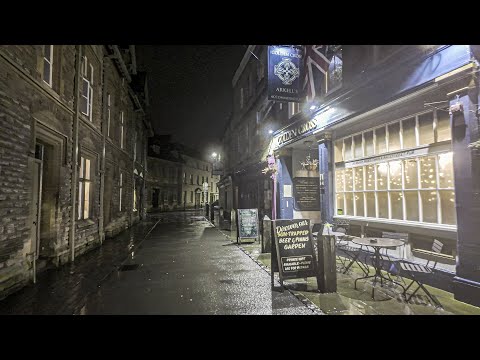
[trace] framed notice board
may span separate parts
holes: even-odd
[[[291,220],[282,219],[273,221],[273,228],[275,244],[275,255],[272,251],[272,271],[277,270],[279,273],[280,281],[282,285],[284,279],[290,279],[312,277],[317,277],[317,285],[318,281],[317,263],[312,238],[310,223],[310,219],[295,219]]]
[[[237,242],[242,242],[242,239],[247,239],[253,242],[258,238],[259,234],[258,209],[237,209],[237,219],[238,224],[237,227],[238,231],[237,236]]]
[[[318,177],[297,177],[293,179],[294,207],[294,209],[298,211],[320,211],[320,183]]]

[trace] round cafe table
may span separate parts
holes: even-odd
[[[354,288],[356,289],[356,285],[358,280],[373,278],[372,297],[374,300],[374,295],[375,285],[379,279],[382,287],[384,281],[393,283],[399,286],[403,289],[403,294],[405,294],[405,289],[403,285],[383,275],[381,271],[381,257],[380,250],[383,248],[396,247],[403,246],[404,242],[400,240],[396,239],[385,238],[367,237],[362,238],[355,238],[351,241],[357,245],[368,246],[373,247],[374,251],[373,260],[373,265],[375,270],[375,274],[373,275],[361,277],[356,279]]]

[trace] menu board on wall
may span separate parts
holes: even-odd
[[[291,220],[274,220],[274,234],[276,254],[272,254],[272,266],[274,261],[277,261],[281,282],[285,279],[301,278],[317,276],[316,261],[312,239],[309,219],[295,219]]]
[[[258,237],[258,209],[238,209],[238,238],[241,242],[242,239],[252,239],[254,242]]]
[[[298,211],[320,211],[320,182],[318,177],[297,177],[293,179],[294,201],[294,209]]]

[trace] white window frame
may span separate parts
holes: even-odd
[[[337,195],[343,196],[343,214],[350,217],[371,218],[382,220],[401,221],[407,221],[413,223],[420,223],[453,227],[457,225],[445,224],[442,217],[441,200],[440,191],[451,191],[455,192],[454,183],[449,187],[440,187],[439,162],[439,157],[443,154],[451,153],[451,149],[447,151],[440,151],[412,157],[376,161],[370,164],[357,166],[352,168],[352,176],[353,186],[351,191],[347,191],[345,168],[335,168],[335,171],[343,171],[343,178],[344,190],[338,192],[335,188],[335,216],[343,216],[338,214],[338,208]],[[432,112],[432,110],[428,110],[393,121],[335,140],[334,143],[341,142],[341,149],[342,159],[335,159],[336,163],[345,161],[345,139],[350,138],[352,146],[350,150],[352,153],[352,157],[349,161],[361,159],[363,157],[355,157],[354,147],[355,143],[354,139],[357,135],[362,134],[362,153],[365,157],[366,149],[365,134],[373,130],[373,155],[369,155],[368,158],[379,156],[389,153],[389,135],[388,130],[391,125],[396,123],[400,123],[400,149],[393,151],[395,152],[429,146],[425,144],[420,145],[419,138],[419,116]],[[427,191],[436,192],[437,219],[437,223],[424,222],[424,218],[421,194],[422,191]],[[435,161],[435,168],[436,174],[435,187],[429,188],[422,188],[421,179],[421,158],[433,157]],[[405,189],[405,171],[404,160],[415,160],[417,167],[417,187]],[[417,194],[419,216],[418,221],[408,220],[405,194],[413,192]],[[415,145],[407,148],[404,145],[403,121],[415,118]],[[392,189],[390,181],[390,167],[389,162],[400,161],[402,178],[401,179],[402,185],[400,189]],[[402,200],[402,205],[403,219],[392,219],[392,193],[401,192]],[[387,189],[378,189],[377,177],[378,179],[377,166],[379,163],[387,163]],[[379,218],[378,192],[386,192],[388,204],[388,216],[385,218]],[[378,154],[376,147],[376,129],[385,128],[386,150]],[[354,195],[363,193],[364,201],[364,213],[369,216],[357,216],[356,205]],[[373,217],[367,212],[367,203],[366,192],[375,193],[375,216]],[[363,166],[363,190],[356,191],[355,182],[355,169]],[[367,166],[374,165],[374,190],[367,190],[366,186],[367,178]],[[435,145],[438,141],[437,111],[443,110],[433,110],[432,119],[434,142],[430,146]],[[347,193],[352,193],[353,201],[353,210],[352,214],[346,215],[347,212],[351,212],[347,207]],[[337,175],[334,175],[336,189],[336,183]]]
[[[135,162],[137,158],[137,134],[135,130],[134,132],[134,152],[133,157]]]
[[[300,112],[300,104],[296,102],[288,102],[288,117],[289,119],[295,115]]]
[[[119,212],[122,212],[122,204],[123,186],[123,173],[124,172],[120,171],[119,184]]]
[[[120,112],[121,128],[120,145],[121,149],[124,149],[124,138],[125,134],[124,125],[124,112],[122,111]]]
[[[84,156],[80,156],[80,165],[78,183],[78,212],[77,219],[80,220],[90,219],[91,215],[92,183],[93,183],[92,178],[92,166],[93,162],[91,158]],[[88,201],[88,207],[89,208],[85,209],[85,201],[86,203],[85,194],[86,185],[87,183],[89,188]],[[89,178],[86,177],[87,171],[87,160],[88,162],[89,172],[88,170]],[[85,217],[85,210],[88,213]]]
[[[133,211],[136,212],[138,211],[137,206],[137,198],[136,185],[136,181],[134,177],[133,184]]]
[[[45,63],[47,63],[49,67],[49,76],[48,83],[45,79],[45,75],[43,72],[42,78],[45,83],[50,87],[52,87],[53,71],[53,45],[44,45],[44,54],[43,58],[44,66],[45,68]],[[50,47],[50,58],[45,57],[45,48],[46,46]],[[43,70],[41,71],[44,71],[44,67]]]
[[[83,56],[83,64],[82,71],[83,83],[87,83],[87,92],[86,96],[83,92],[84,87],[82,83],[81,96],[86,99],[87,104],[87,108],[86,113],[81,109],[82,114],[86,115],[90,121],[93,121],[92,117],[93,99],[93,77],[94,69],[92,64],[88,64],[88,60],[86,56]],[[90,68],[90,78],[88,78],[88,68]]]
[[[110,133],[111,117],[111,94],[109,93],[107,93],[107,136],[110,137]]]

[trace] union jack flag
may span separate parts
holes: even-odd
[[[326,82],[330,62],[326,56],[328,45],[305,45],[305,65],[304,67],[305,71],[304,88],[306,91],[307,101],[314,99],[317,94],[319,95],[323,92],[325,92]],[[320,74],[317,73],[319,70]]]

